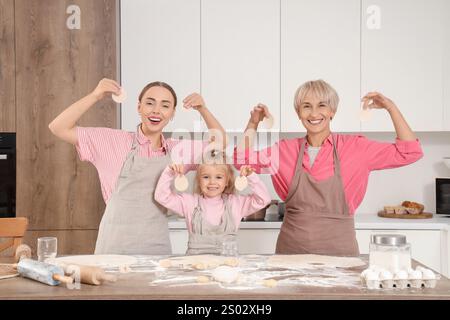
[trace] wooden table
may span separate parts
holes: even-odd
[[[191,299],[206,300],[220,299],[224,300],[239,299],[278,300],[291,299],[380,299],[384,300],[391,299],[450,299],[450,281],[442,275],[435,288],[378,290],[370,290],[363,286],[341,287],[297,286],[279,286],[272,288],[260,288],[239,290],[235,289],[223,288],[216,283],[204,284],[195,284],[176,286],[170,286],[162,285],[152,286],[151,282],[155,279],[155,273],[138,272],[120,274],[117,283],[105,283],[100,286],[81,285],[80,289],[69,289],[64,286],[50,286],[27,279],[17,277],[0,281],[0,300],[11,299],[123,299],[165,299],[176,300],[180,299],[187,300]],[[350,269],[357,275],[366,267]],[[367,255],[360,256],[365,261],[369,260]],[[419,265],[415,260],[412,267]]]

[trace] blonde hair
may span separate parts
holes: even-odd
[[[203,154],[201,163],[198,165],[195,179],[194,184],[194,193],[202,194],[200,187],[200,181],[202,168],[207,167],[205,166],[223,167],[225,168],[226,182],[226,186],[223,193],[227,194],[231,194],[235,193],[234,181],[235,179],[233,167],[227,160],[225,153],[215,150],[213,150],[204,154]]]
[[[319,79],[305,82],[297,89],[294,98],[294,108],[298,113],[298,108],[304,100],[307,94],[311,92],[319,98],[324,100],[331,108],[334,113],[336,113],[339,102],[339,98],[337,93],[333,87],[323,80]]]

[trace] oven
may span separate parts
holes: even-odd
[[[16,133],[0,133],[0,218],[11,217],[16,217],[16,143]]]
[[[439,214],[443,214],[450,215],[450,177],[448,178],[436,178],[436,213]]]

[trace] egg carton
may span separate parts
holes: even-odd
[[[439,275],[434,274],[434,272],[428,269],[419,266],[416,270],[411,269],[398,271],[393,275],[389,270],[376,268],[371,268],[364,270],[361,274],[362,283],[367,286],[367,288],[372,290],[379,289],[391,289],[396,288],[400,289],[417,288],[433,288],[436,286]]]

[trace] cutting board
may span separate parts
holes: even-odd
[[[378,216],[386,218],[390,218],[407,219],[428,219],[433,217],[433,214],[431,213],[423,212],[419,214],[393,214],[389,213],[389,214],[384,211],[380,211],[379,213],[378,211]]]

